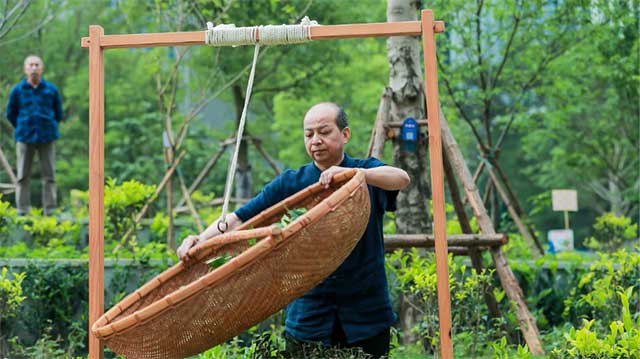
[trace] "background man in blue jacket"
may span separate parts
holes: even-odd
[[[18,214],[23,215],[29,212],[30,206],[30,196],[29,187],[30,183],[31,167],[35,153],[38,153],[41,167],[43,188],[42,203],[44,214],[50,216],[56,207],[55,166],[55,152],[54,141],[59,138],[58,124],[63,118],[62,102],[57,87],[44,79],[42,75],[44,68],[43,62],[38,56],[30,55],[24,60],[24,72],[26,77],[11,90],[6,112],[7,118],[15,129],[14,134],[16,143],[17,165],[17,172],[16,205]]]

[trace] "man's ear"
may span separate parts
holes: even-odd
[[[345,145],[349,140],[351,136],[350,128],[349,127],[346,127],[341,131],[343,138]]]

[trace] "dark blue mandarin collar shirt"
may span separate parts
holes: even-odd
[[[58,124],[63,118],[62,104],[60,95],[56,86],[47,81],[43,78],[35,89],[24,79],[11,90],[7,107],[6,114],[7,118],[15,128],[14,135],[16,142],[21,142],[29,144],[38,143],[49,143],[59,138],[59,133]]]
[[[369,185],[371,212],[368,224],[364,234],[352,252],[338,269],[323,282],[289,305],[286,310],[285,330],[295,338],[305,341],[321,341],[329,345],[334,321],[338,317],[349,343],[366,339],[378,334],[392,325],[395,319],[390,302],[384,264],[383,217],[385,211],[395,211],[398,191],[388,191]],[[319,181],[321,171],[313,162],[301,167],[297,170],[287,170],[266,186],[259,195],[234,212],[244,222],[263,210],[306,187]],[[365,159],[356,159],[345,155],[340,167],[357,168],[371,168],[384,166],[384,163],[372,157]]]

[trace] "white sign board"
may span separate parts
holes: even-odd
[[[552,205],[554,211],[571,211],[575,212],[578,210],[577,201],[577,190],[552,190]]]
[[[569,229],[565,229],[563,230],[550,230],[548,233],[548,238],[549,252],[554,253],[572,250],[574,249],[574,240],[573,231]]]

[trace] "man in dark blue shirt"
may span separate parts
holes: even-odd
[[[30,191],[29,193],[31,167],[35,153],[38,152],[41,167],[43,188],[42,201],[43,210],[45,215],[49,215],[56,209],[55,164],[55,152],[54,141],[59,138],[58,124],[63,118],[62,102],[57,87],[42,78],[44,67],[42,60],[38,56],[31,55],[24,60],[24,71],[26,78],[13,88],[10,94],[6,112],[7,118],[15,129],[14,134],[16,143],[17,169],[16,206],[19,215],[23,215],[29,212],[30,206]]]
[[[360,168],[364,170],[370,193],[371,213],[365,233],[352,252],[339,268],[323,282],[289,305],[286,310],[285,335],[288,351],[293,354],[304,343],[320,342],[327,346],[360,347],[366,352],[377,357],[385,355],[389,352],[390,328],[395,319],[390,303],[385,272],[382,222],[385,211],[395,211],[397,192],[407,186],[410,180],[406,172],[401,169],[389,166],[374,158],[362,159],[351,158],[344,153],[344,146],[351,136],[346,115],[340,107],[332,103],[320,103],[310,108],[304,119],[304,141],[307,152],[313,161],[297,170],[287,170],[267,185],[259,195],[227,217],[226,223],[232,228],[249,219],[276,203],[316,182],[328,187],[334,175],[350,168]],[[178,250],[180,258],[187,261],[187,250],[198,243],[219,234],[217,220],[199,236],[187,236]]]

